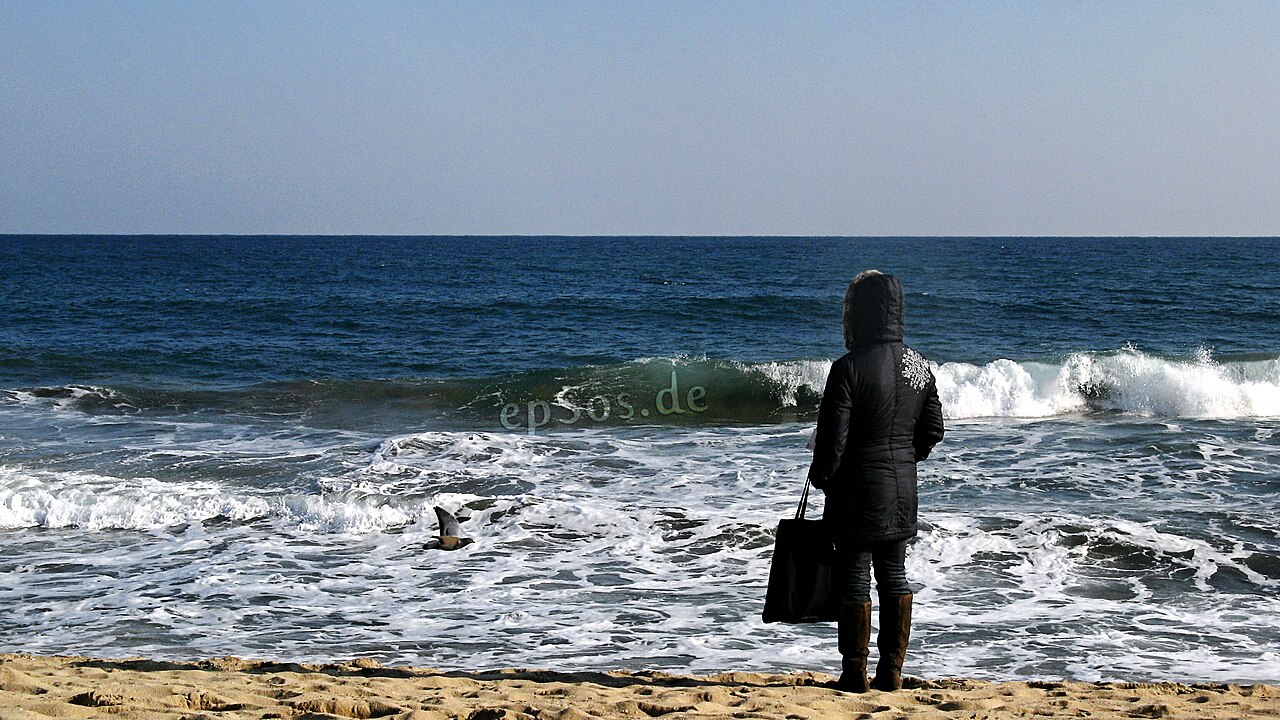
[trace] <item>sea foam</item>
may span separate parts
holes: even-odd
[[[432,517],[431,506],[443,497],[424,496],[394,503],[360,487],[338,493],[314,494],[251,492],[230,488],[219,482],[195,478],[171,483],[153,478],[115,477],[87,472],[33,470],[0,466],[0,530],[26,528],[100,530],[154,530],[224,519],[243,523],[267,518],[295,531],[331,534],[364,534],[408,526]]]

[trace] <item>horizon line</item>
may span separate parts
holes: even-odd
[[[402,233],[248,233],[190,232],[99,233],[91,232],[1,232],[0,238],[29,237],[139,237],[270,238],[486,238],[500,239],[533,238],[632,239],[843,239],[1118,239],[1278,239],[1280,235],[1201,235],[1157,234],[1153,235],[1093,234],[1033,234],[1011,235],[989,234],[937,234],[915,235],[875,234],[865,235],[754,234],[589,234],[539,233],[530,234],[508,233],[493,234],[473,233],[428,233],[424,234]]]

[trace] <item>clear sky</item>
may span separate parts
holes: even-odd
[[[659,2],[67,2],[3,0],[0,4],[0,232],[179,233],[990,235],[1280,235],[1280,2],[945,3]]]

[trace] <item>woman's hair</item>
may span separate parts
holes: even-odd
[[[860,273],[849,283],[844,297],[842,314],[843,332],[846,349],[852,350],[854,346],[853,329],[851,321],[853,316],[852,311],[856,286],[863,280],[870,277],[884,275],[881,271],[874,269],[869,269]]]

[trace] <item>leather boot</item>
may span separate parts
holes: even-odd
[[[881,596],[880,601],[880,625],[877,641],[880,656],[872,686],[878,690],[887,691],[902,689],[901,671],[909,641],[911,624],[912,594],[898,596]]]
[[[861,693],[868,692],[869,682],[867,674],[868,648],[870,633],[872,605],[870,601],[864,602],[845,602],[841,604],[838,620],[838,648],[842,658],[842,673],[835,685],[836,689],[848,692]]]

